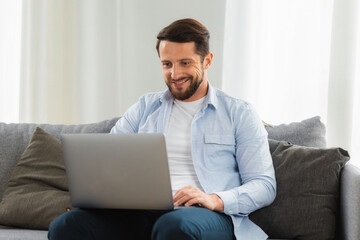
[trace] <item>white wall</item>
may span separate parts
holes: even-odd
[[[213,66],[209,72],[209,77],[214,86],[221,87],[221,77],[225,6],[225,1],[207,0],[185,0],[180,2],[176,1],[154,0],[69,0],[57,1],[36,0],[25,1],[23,12],[20,117],[20,122],[38,122],[71,124],[95,122],[122,115],[128,107],[135,103],[141,95],[147,92],[160,91],[166,88],[161,72],[160,63],[155,48],[157,34],[161,29],[177,19],[191,17],[198,20],[208,27],[211,35],[210,40],[211,49],[215,55]]]

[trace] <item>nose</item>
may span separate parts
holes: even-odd
[[[174,65],[173,65],[171,69],[171,78],[173,79],[177,79],[181,76],[181,72],[179,68]]]

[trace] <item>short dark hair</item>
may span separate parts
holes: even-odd
[[[183,43],[188,42],[195,42],[195,52],[200,55],[203,60],[209,51],[209,40],[210,36],[209,32],[204,25],[199,22],[195,20],[190,18],[181,19],[174,22],[169,25],[161,30],[157,36],[157,41],[156,48],[159,56],[160,56],[159,51],[159,47],[161,40],[165,40],[173,42]]]

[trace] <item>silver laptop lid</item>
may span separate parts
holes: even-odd
[[[73,207],[88,208],[144,209],[173,209],[173,204],[171,186],[164,134],[152,133],[150,134],[66,134],[62,135],[62,144],[71,200]]]

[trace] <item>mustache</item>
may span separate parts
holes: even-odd
[[[187,79],[193,79],[190,77],[184,76],[186,77],[181,77],[177,79],[172,79],[174,78],[169,79],[173,82],[180,81]]]

